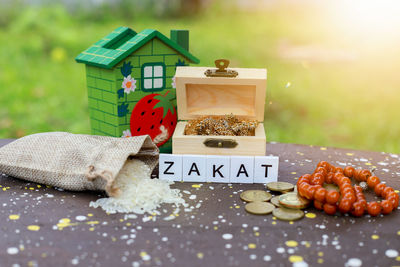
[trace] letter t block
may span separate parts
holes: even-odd
[[[254,181],[254,183],[263,183],[276,182],[278,177],[279,157],[273,156],[256,156],[255,159]]]

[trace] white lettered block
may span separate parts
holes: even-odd
[[[183,168],[182,166],[183,174],[183,181],[190,182],[205,182],[206,180],[206,156],[204,155],[183,155]]]
[[[230,157],[224,156],[219,156],[207,155],[206,170],[207,175],[206,180],[208,182],[230,183]]]
[[[254,173],[254,157],[250,156],[231,156],[231,161],[230,182],[233,183],[253,183]]]
[[[266,183],[273,182],[277,181],[278,177],[279,159],[279,157],[271,156],[256,156],[254,160],[254,183]]]
[[[182,181],[182,155],[166,154],[159,154],[159,179],[173,181]]]

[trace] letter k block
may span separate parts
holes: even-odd
[[[230,182],[230,157],[224,156],[218,156],[208,155],[207,158],[206,168],[207,172],[207,182],[228,183]]]

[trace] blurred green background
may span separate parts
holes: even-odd
[[[147,28],[155,28],[169,37],[169,29],[190,29],[190,51],[202,61],[200,65],[211,66],[216,58],[229,58],[233,67],[268,68],[268,74],[265,124],[268,141],[308,144],[400,153],[400,15],[400,3],[396,1],[247,1],[177,0],[129,1],[125,0],[103,1],[0,1],[0,138],[16,138],[32,133],[48,131],[68,131],[76,133],[90,133],[84,65],[74,62],[75,56],[118,26],[128,26],[138,32]]]

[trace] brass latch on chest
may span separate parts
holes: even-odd
[[[215,64],[217,68],[218,69],[209,69],[205,71],[205,75],[208,77],[236,77],[238,74],[238,72],[234,70],[227,69],[229,65],[229,60],[225,59],[217,59],[219,60],[215,60]]]
[[[235,148],[238,144],[235,140],[231,139],[223,139],[209,138],[204,141],[204,145],[208,147],[217,148]]]

